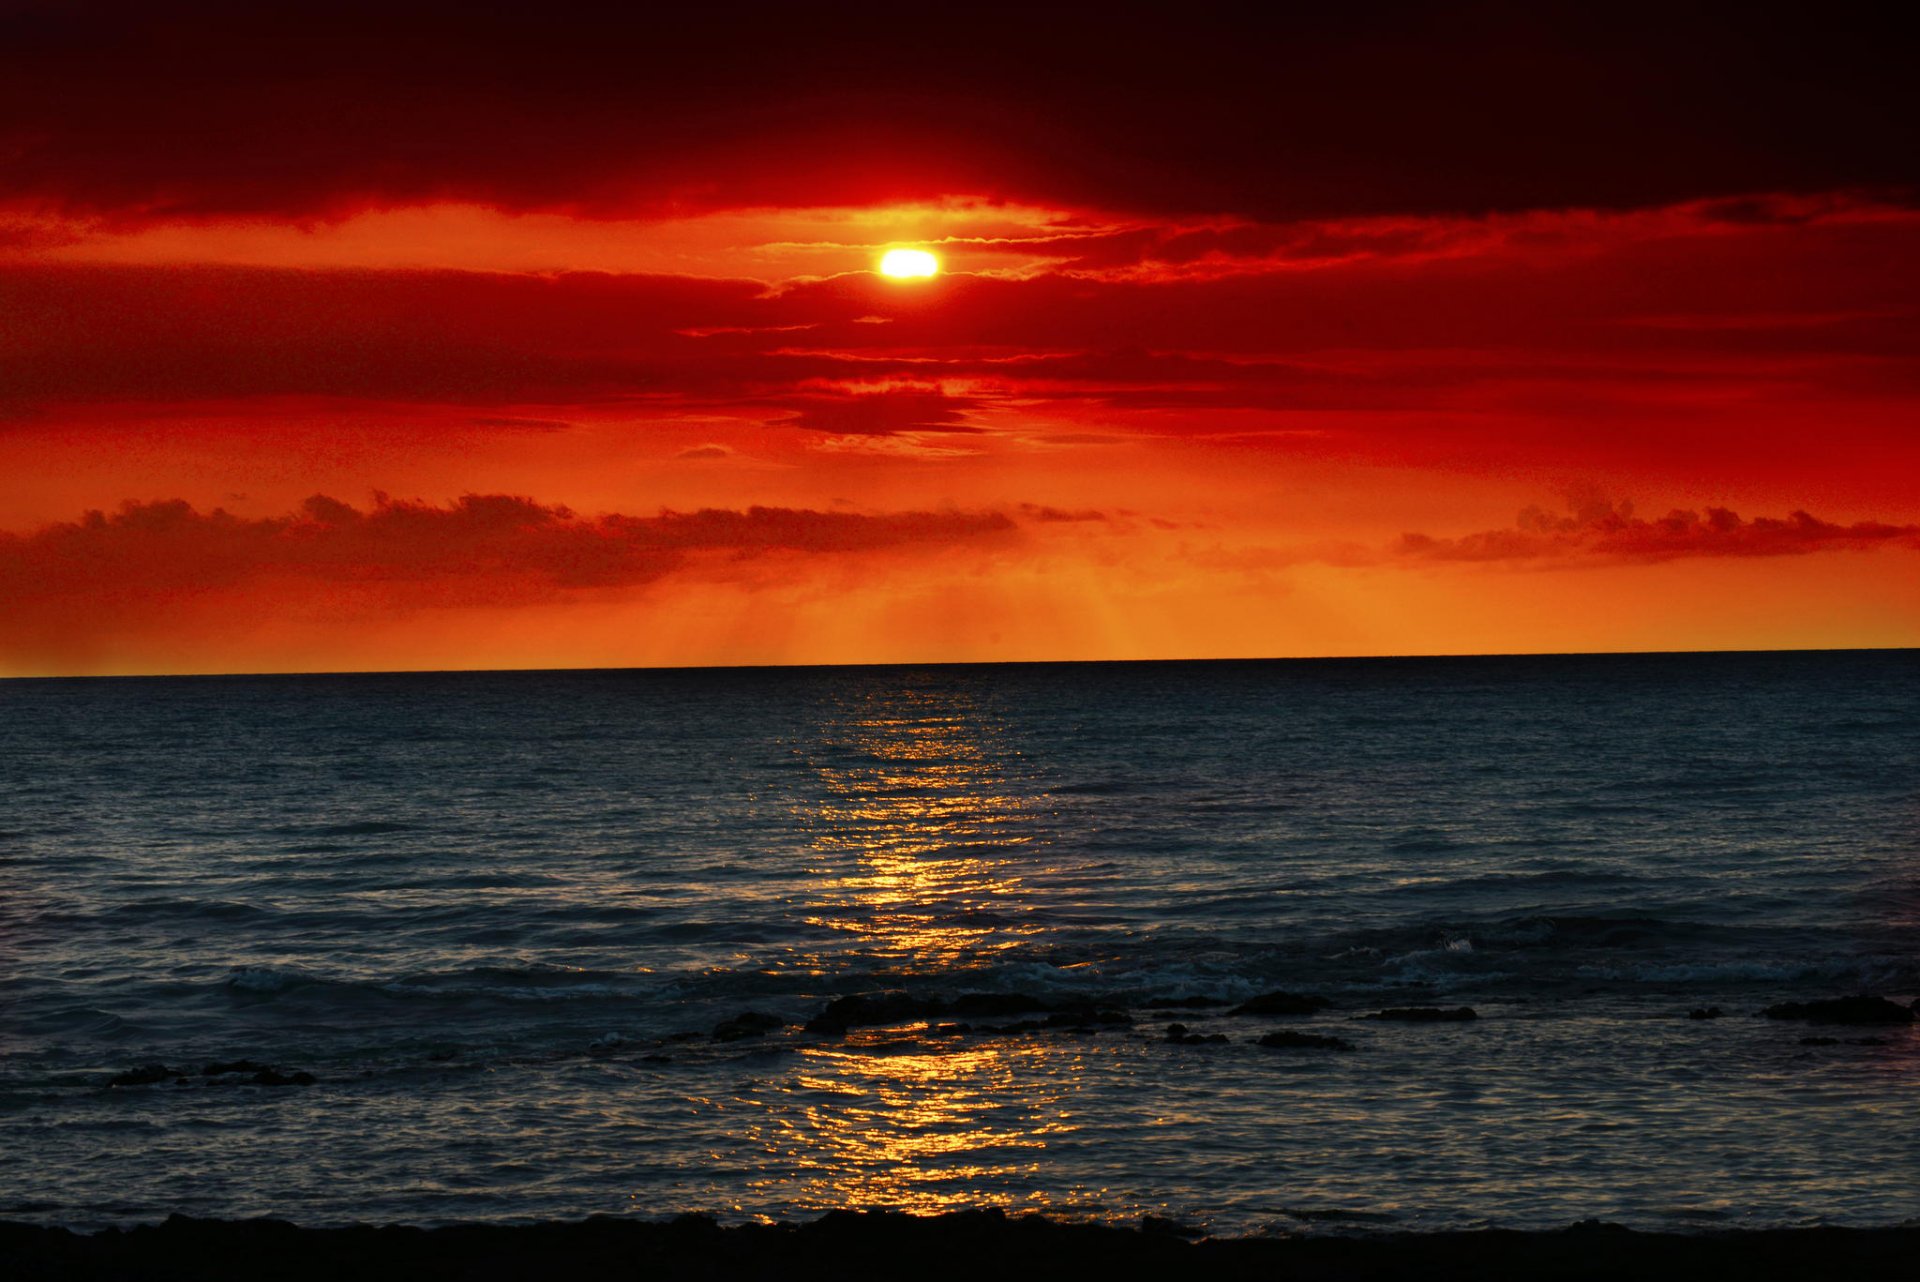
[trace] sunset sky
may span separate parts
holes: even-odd
[[[534,7],[0,5],[0,675],[1885,646],[1920,644],[1920,151],[1909,46],[1864,8],[1386,5],[1235,11],[1192,6],[694,7],[689,16]],[[933,251],[939,275],[900,281],[875,270],[889,247]]]

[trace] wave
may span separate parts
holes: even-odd
[[[276,835],[317,837],[321,838],[384,835],[414,830],[415,825],[393,821],[362,820],[302,827],[283,827],[272,830]]]
[[[1582,979],[1620,983],[1674,985],[1724,985],[1787,983],[1800,986],[1815,985],[1850,991],[1910,992],[1920,988],[1920,964],[1912,958],[1835,956],[1812,961],[1763,959],[1665,963],[1653,962],[1635,965],[1583,967],[1577,972]]]
[[[1769,936],[1779,933],[1694,920],[1639,914],[1615,916],[1531,913],[1488,918],[1432,918],[1422,922],[1340,937],[1345,950],[1370,950],[1385,955],[1431,951],[1455,946],[1456,951],[1561,952],[1654,950],[1681,947],[1741,947],[1744,935]]]
[[[809,1000],[888,987],[948,986],[1132,1002],[1188,997],[1235,1000],[1279,987],[1361,995],[1407,988],[1526,990],[1544,996],[1607,986],[1620,989],[1754,984],[1857,985],[1903,990],[1917,963],[1888,945],[1810,927],[1743,926],[1648,914],[1522,914],[1480,919],[1449,917],[1355,932],[1267,932],[1253,939],[1193,927],[1140,933],[1098,925],[1020,934],[1035,919],[983,907],[941,919],[978,935],[966,947],[917,957],[890,938],[870,939],[835,925],[839,921],[661,920],[658,907],[498,912],[486,907],[450,908],[440,914],[373,915],[366,925],[393,925],[404,952],[426,960],[455,943],[467,951],[504,944],[547,949],[556,960],[496,961],[349,975],[295,965],[239,966],[222,982],[237,997],[264,1001],[297,993],[300,1001],[680,1002],[759,998]],[[607,964],[628,950],[639,964]],[[560,964],[571,952],[581,964]]]
[[[306,1003],[419,1002],[553,1003],[586,1000],[656,1000],[661,983],[651,975],[534,965],[525,968],[488,966],[456,971],[419,973],[388,979],[340,978],[291,967],[247,966],[234,968],[220,983],[227,992],[244,998],[269,1000],[291,995]]]
[[[26,914],[22,920],[29,925],[56,926],[81,926],[112,922],[116,923],[182,920],[231,921],[272,918],[281,915],[274,908],[237,901],[216,899],[198,900],[168,897],[114,904],[95,909],[50,908]]]

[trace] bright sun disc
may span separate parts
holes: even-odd
[[[940,270],[936,256],[926,250],[899,248],[887,251],[880,260],[879,269],[882,274],[896,278],[926,278],[934,276]]]

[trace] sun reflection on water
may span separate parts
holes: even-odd
[[[1022,1041],[933,1047],[918,1039],[905,1040],[851,1039],[845,1048],[817,1047],[805,1051],[803,1065],[785,1085],[785,1103],[754,1124],[754,1140],[781,1171],[752,1181],[757,1190],[778,1188],[783,1198],[816,1208],[887,1208],[924,1212],[988,1205],[1046,1207],[1056,1203],[1038,1188],[1042,1159],[1051,1139],[1074,1129],[1061,1097],[1076,1075],[1060,1049]]]
[[[997,959],[1044,929],[1042,903],[1027,877],[1042,868],[1051,803],[998,717],[963,691],[895,689],[850,701],[808,752],[820,788],[794,815],[808,833],[817,881],[807,897],[806,921],[830,936],[792,961],[822,977],[951,994],[983,982]],[[1081,1049],[1055,1038],[966,1036],[925,1025],[856,1031],[843,1041],[802,1044],[795,1070],[755,1091],[742,1126],[767,1165],[756,1186],[800,1205],[938,1211],[962,1206],[1059,1207],[1061,1195],[1043,1193],[1042,1166],[1050,1143],[1075,1129],[1067,1104],[1082,1077]]]
[[[833,727],[813,763],[825,795],[795,817],[809,831],[823,880],[809,909],[808,924],[830,929],[875,970],[927,977],[982,967],[1039,930],[1021,873],[1021,858],[1031,855],[1044,797],[1026,784],[1017,755],[1004,746],[997,721],[959,693],[895,692],[884,701],[865,700],[845,722]]]

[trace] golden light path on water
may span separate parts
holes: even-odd
[[[1017,1198],[1004,1190],[1037,1173],[1050,1140],[1075,1128],[1058,1084],[1075,1076],[1072,1063],[1032,1063],[1061,1057],[1061,1048],[1004,1044],[958,1048],[948,1051],[861,1049],[857,1040],[845,1050],[818,1048],[808,1051],[791,1087],[802,1106],[773,1116],[758,1139],[791,1170],[778,1178],[752,1181],[757,1191],[777,1185],[786,1198],[819,1208],[890,1209],[930,1212],[996,1203],[1041,1208],[1058,1201],[1034,1189]]]
[[[905,976],[944,976],[982,966],[1044,928],[1027,918],[1033,911],[1016,858],[1035,844],[1034,820],[1045,799],[1020,789],[992,723],[972,700],[961,694],[917,692],[904,699],[868,699],[831,741],[832,752],[816,767],[828,798],[800,819],[821,859],[818,909],[807,922],[842,933],[870,963]]]
[[[897,691],[860,701],[833,727],[816,767],[825,799],[799,819],[811,833],[822,879],[810,923],[838,933],[867,966],[927,991],[941,991],[1041,929],[1039,907],[1021,875],[1039,853],[1046,797],[1022,785],[1018,761],[992,716],[961,692]],[[1037,1173],[1050,1141],[1075,1128],[1069,1102],[1082,1068],[1079,1050],[1051,1039],[1006,1039],[969,1044],[924,1025],[856,1031],[842,1043],[803,1045],[795,1073],[764,1088],[784,1096],[751,1114],[754,1143],[781,1174],[752,1181],[757,1192],[777,1186],[784,1198],[819,1207],[890,1208],[927,1212],[996,1202],[1040,1209],[1060,1202],[1037,1191],[996,1194]],[[816,956],[810,964],[828,972],[833,959]]]

